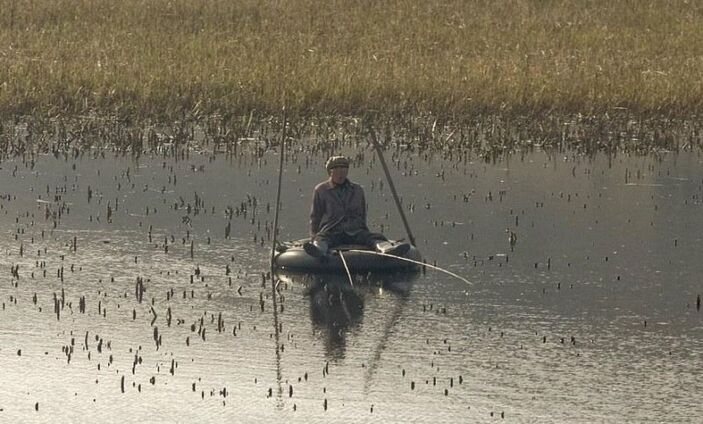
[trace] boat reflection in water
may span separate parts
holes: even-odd
[[[310,315],[313,326],[317,328],[324,339],[326,356],[332,360],[344,359],[348,335],[358,328],[363,320],[365,300],[368,296],[376,296],[385,291],[394,293],[397,300],[393,302],[393,306],[379,344],[381,350],[385,344],[385,340],[400,316],[418,273],[408,272],[388,274],[353,275],[353,286],[346,274],[295,273],[291,272],[282,273],[279,271],[276,276],[283,282],[305,287],[305,293],[310,303]]]

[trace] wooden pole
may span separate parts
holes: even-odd
[[[412,245],[415,245],[415,239],[412,233],[398,196],[392,179],[383,155],[382,150],[379,144],[374,130],[369,123],[369,130],[371,139],[384,171],[385,175],[393,196],[395,202],[399,212],[408,237],[408,238]]]
[[[280,145],[280,160],[276,204],[274,221],[273,226],[273,238],[270,259],[271,269],[274,270],[274,259],[276,251],[276,247],[278,231],[278,222],[279,216],[282,181],[282,175],[285,153],[285,146],[287,123],[287,117],[285,107],[284,108],[284,118],[283,127]]]

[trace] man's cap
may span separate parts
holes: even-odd
[[[328,159],[326,163],[326,168],[328,172],[334,168],[341,167],[349,167],[350,162],[348,158],[344,156],[333,156]]]

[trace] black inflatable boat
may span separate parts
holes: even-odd
[[[402,256],[393,257],[386,255],[379,255],[373,250],[366,246],[354,245],[341,245],[330,249],[330,257],[324,261],[309,255],[303,250],[303,243],[308,240],[300,240],[296,241],[284,242],[277,245],[273,261],[274,268],[285,270],[330,273],[346,273],[341,254],[351,273],[380,272],[415,271],[420,270],[420,265],[407,260],[418,261],[422,260],[419,250],[415,246],[411,246],[407,253]]]

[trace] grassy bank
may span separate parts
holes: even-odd
[[[478,113],[604,113],[614,110],[629,110],[632,114],[690,116],[703,110],[703,6],[700,2],[638,1],[508,1],[504,2],[449,0],[422,3],[414,0],[377,1],[139,0],[0,0],[0,111],[4,116],[31,115],[54,116],[95,114],[137,118],[171,119],[182,116],[237,115],[276,113],[284,101],[293,113],[354,115],[370,108],[393,114],[433,114],[460,118]]]

